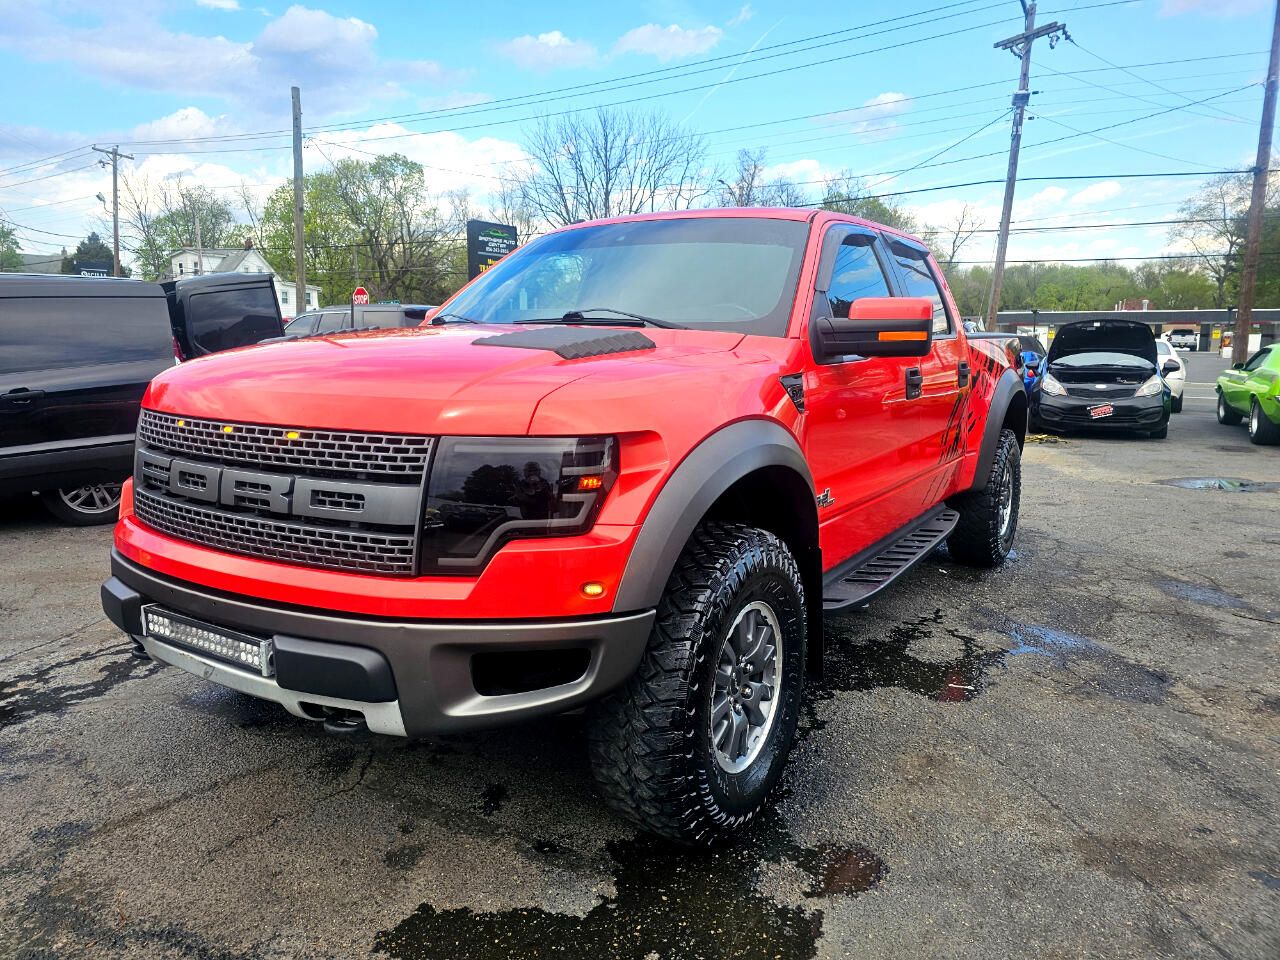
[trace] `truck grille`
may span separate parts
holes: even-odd
[[[137,521],[172,537],[225,552],[312,567],[375,575],[404,577],[417,575],[423,485],[434,437],[365,434],[234,424],[229,434],[222,423],[143,411],[139,426],[134,475],[134,510]]]
[[[232,464],[320,475],[361,473],[384,478],[419,482],[425,473],[433,445],[432,437],[301,429],[293,431],[283,427],[219,422],[142,410],[138,431],[139,440],[150,448]]]

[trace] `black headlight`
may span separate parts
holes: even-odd
[[[491,438],[443,437],[432,462],[426,497],[421,556],[423,573],[473,573],[480,569],[501,545],[515,538],[572,536],[589,530],[617,474],[616,443],[613,437],[567,438]]]

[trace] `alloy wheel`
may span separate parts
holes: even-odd
[[[72,488],[60,488],[57,493],[62,502],[71,510],[85,514],[102,514],[118,508],[121,496],[121,484],[91,484]]]
[[[710,735],[717,762],[727,773],[740,773],[748,768],[762,751],[779,710],[778,700],[782,676],[782,634],[776,613],[767,602],[755,601],[744,607],[737,615],[720,648],[711,697]]]

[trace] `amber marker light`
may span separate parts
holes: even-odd
[[[180,418],[177,422],[177,426],[180,427],[185,427],[186,425],[186,421]]]
[[[232,433],[234,428],[230,425],[224,425],[222,428],[222,432],[226,434]]]
[[[300,437],[300,432],[296,431],[288,431],[286,434],[287,439],[291,440],[298,440]]]
[[[582,594],[587,598],[594,599],[603,596],[606,591],[604,584],[597,582],[588,582],[582,585],[581,590]]]
[[[580,476],[578,480],[577,488],[579,492],[587,492],[599,490],[603,487],[603,478],[600,476]]]

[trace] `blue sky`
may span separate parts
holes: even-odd
[[[305,155],[310,170],[350,151],[402,151],[426,165],[435,190],[468,189],[479,208],[502,175],[523,163],[520,139],[537,113],[647,97],[634,108],[657,109],[705,134],[712,161],[729,167],[738,148],[766,147],[772,172],[813,185],[845,169],[864,176],[871,192],[914,190],[1003,177],[1017,61],[991,44],[1018,31],[1022,13],[1017,0],[808,3],[674,0],[609,5],[585,2],[464,4],[309,0],[310,5],[242,0],[134,0],[117,6],[68,0],[0,1],[0,86],[10,92],[0,123],[0,216],[17,225],[26,251],[50,251],[99,226],[110,179],[84,148],[117,142],[136,155],[135,172],[152,180],[179,177],[237,194],[242,183],[260,197],[289,174],[289,87],[301,85],[305,126],[342,125],[316,134]],[[1271,16],[1268,0],[1041,0],[1040,21],[1064,20],[1076,43],[1036,43],[1031,114],[1024,139],[1022,177],[1104,174],[1091,180],[1030,180],[1020,184],[1014,219],[1026,227],[1168,219],[1205,172],[1252,163]],[[1015,234],[1010,258],[1138,256],[1177,251],[1161,225]],[[998,220],[1000,186],[978,185],[911,194],[904,199],[923,223],[942,226],[966,203],[990,229]],[[669,73],[634,78],[628,88],[572,90],[540,105],[506,105],[497,101],[666,69]],[[965,247],[965,260],[990,256],[989,234]],[[1176,171],[1190,176],[1120,177]]]

